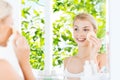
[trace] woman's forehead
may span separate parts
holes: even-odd
[[[75,26],[78,27],[82,27],[86,28],[93,27],[90,21],[86,20],[76,20],[74,23],[74,28]]]

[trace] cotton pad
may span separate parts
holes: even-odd
[[[88,42],[90,37],[91,36],[97,37],[96,36],[95,32],[91,31],[89,33],[88,31],[87,38]]]

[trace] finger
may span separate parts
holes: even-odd
[[[20,34],[17,30],[14,35],[13,44],[13,45],[17,47],[17,44],[16,43],[20,36]]]
[[[90,39],[94,46],[98,48],[98,50],[101,46],[101,44],[100,40],[94,37],[90,37]]]
[[[97,43],[91,38],[90,37],[90,41],[92,48],[96,47]]]
[[[94,36],[92,37],[96,37],[96,36],[95,32],[92,31],[88,32],[87,37],[88,41],[89,39],[89,37]]]
[[[20,36],[22,37],[18,38],[17,42],[16,42],[19,47],[21,47],[21,46],[25,48],[29,48],[29,46],[26,39],[24,38],[26,37]]]
[[[93,37],[91,37],[91,41],[92,40],[95,47],[98,48],[100,47],[100,43],[99,43],[98,39],[97,39]]]
[[[21,36],[18,41],[19,45],[23,44],[21,45],[25,46],[27,45],[27,42],[25,38]]]

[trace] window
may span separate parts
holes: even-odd
[[[98,29],[97,36],[98,38],[103,39],[103,43],[101,48],[100,51],[102,53],[106,52],[106,43],[105,39],[106,31],[106,0],[97,0],[93,1],[85,0],[69,0],[71,1],[65,0],[48,0],[48,2],[41,0],[22,0],[22,22],[22,26],[21,28],[23,36],[25,36],[28,41],[29,44],[31,49],[30,62],[33,68],[35,69],[42,70],[48,72],[48,74],[51,73],[51,70],[56,69],[63,69],[63,62],[64,58],[69,56],[77,54],[78,48],[77,50],[77,45],[72,37],[72,29],[73,19],[77,13],[78,14],[80,12],[87,12],[93,15],[97,21],[98,25]]]

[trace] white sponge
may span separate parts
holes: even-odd
[[[91,31],[89,33],[88,31],[87,38],[88,42],[90,37],[91,36],[97,37],[96,36],[95,32]]]

